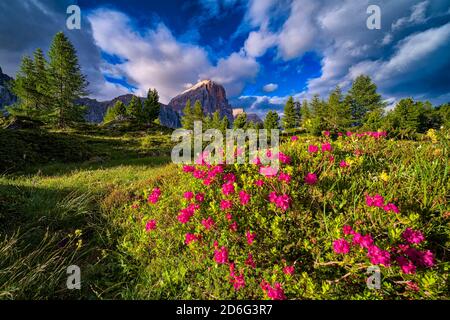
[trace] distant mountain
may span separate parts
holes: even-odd
[[[134,95],[130,94],[126,94],[117,97],[111,100],[105,101],[98,101],[94,99],[88,98],[83,98],[79,99],[76,103],[80,105],[83,105],[88,107],[87,113],[85,117],[86,121],[95,123],[99,123],[103,121],[104,116],[108,108],[112,106],[118,101],[120,101],[127,105],[129,104]],[[180,120],[178,114],[169,107],[161,103],[160,114],[160,123],[165,126],[172,128],[177,128],[181,126]],[[147,99],[140,97],[138,97],[143,102]]]
[[[0,66],[0,110],[1,110],[17,101],[17,97],[13,94],[9,88],[9,84],[12,79],[11,77],[5,74],[4,75]]]
[[[247,117],[247,121],[250,122],[259,123],[263,123],[263,122],[259,116],[255,113],[247,113],[246,111]],[[235,118],[240,114],[245,112],[243,108],[233,108],[232,111],[233,117]]]
[[[169,102],[168,106],[181,115],[182,111],[186,104],[187,100],[191,100],[191,105],[193,106],[197,99],[200,101],[203,107],[204,113],[210,115],[218,110],[220,113],[221,117],[226,116],[232,123],[233,119],[232,108],[229,104],[227,99],[225,90],[223,86],[211,80],[203,80],[175,97]]]

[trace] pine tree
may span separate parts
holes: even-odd
[[[81,72],[75,48],[63,32],[59,32],[55,36],[51,45],[49,53],[50,62],[49,63],[49,90],[54,102],[53,107],[56,112],[58,125],[60,127],[65,127],[69,122],[82,120],[83,112],[83,108],[74,104],[74,100],[86,95],[87,82],[85,77]]]
[[[382,109],[385,105],[382,103],[381,96],[377,92],[377,87],[372,81],[369,76],[361,75],[354,80],[345,100],[346,104],[348,104],[350,108],[354,125],[360,125],[365,121],[367,113],[378,109]]]
[[[133,96],[130,102],[127,107],[127,115],[134,120],[138,122],[141,122],[142,118],[142,105],[141,101],[138,97],[134,96]]]
[[[44,117],[44,113],[50,111],[51,99],[49,95],[49,80],[47,62],[44,55],[43,51],[39,47],[34,53],[34,78],[36,89],[37,110],[38,108]]]
[[[203,108],[200,101],[198,100],[197,100],[194,105],[193,110],[193,121],[203,121],[204,117],[204,115]]]
[[[331,93],[328,100],[327,107],[327,112],[325,117],[328,130],[332,129],[337,130],[342,130],[346,128],[350,123],[350,112],[349,107],[343,100],[343,96],[340,87],[336,85],[336,87]]]
[[[23,56],[20,68],[13,83],[12,89],[14,93],[19,99],[19,104],[15,107],[8,109],[14,114],[20,114],[30,116],[36,114],[36,102],[35,98],[36,94],[36,87],[35,74],[33,60],[28,56]]]
[[[118,100],[114,105],[108,108],[103,120],[104,123],[106,123],[117,119],[126,115],[127,110],[125,105],[122,101]]]
[[[283,128],[286,130],[290,129],[295,128],[296,124],[296,114],[295,110],[293,97],[291,96],[286,103],[285,107],[284,108],[284,112],[282,120]]]
[[[306,128],[311,120],[311,114],[307,99],[304,99],[300,110],[301,114],[301,125],[305,128]]]
[[[301,103],[297,101],[295,102],[294,103],[295,121],[295,127],[299,127],[301,126],[302,118],[302,114]]]
[[[319,98],[319,95],[315,94],[313,97],[310,104],[311,106],[311,120],[307,128],[310,133],[317,135],[321,133],[322,131],[327,129],[327,124],[325,119],[327,115],[327,111],[328,107],[324,101]]]
[[[190,130],[194,129],[193,128],[193,111],[192,109],[190,100],[187,100],[185,107],[183,110],[183,115],[181,118],[182,127],[185,129]]]
[[[212,128],[211,125],[212,123],[212,119],[210,115],[206,115],[204,118],[203,123],[202,130],[206,130]]]
[[[221,129],[222,133],[226,133],[226,131],[228,128],[229,130],[230,122],[227,116],[224,116],[221,121]]]
[[[149,89],[147,94],[147,98],[144,102],[142,109],[142,115],[144,123],[149,124],[159,118],[160,106],[158,93],[156,89]]]
[[[270,110],[266,115],[264,122],[264,128],[268,130],[275,129],[279,129],[279,116],[277,112]]]
[[[222,126],[221,127],[221,123],[220,112],[217,110],[213,113],[212,117],[210,127],[215,129],[219,129],[220,130]]]
[[[234,119],[233,126],[234,129],[242,129],[246,128],[247,122],[247,115],[245,112],[241,112],[243,113],[238,114],[236,118]]]

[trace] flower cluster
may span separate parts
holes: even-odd
[[[377,194],[373,196],[366,195],[366,202],[367,206],[372,207],[378,207],[383,209],[384,211],[389,212],[393,212],[398,214],[400,212],[398,208],[395,204],[391,203],[385,203],[384,199],[381,195]]]

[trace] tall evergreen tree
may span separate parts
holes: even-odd
[[[84,111],[83,107],[74,104],[74,100],[86,95],[87,82],[85,76],[82,74],[75,48],[62,31],[56,34],[50,47],[49,56],[49,91],[54,102],[53,107],[56,112],[57,122],[60,127],[66,126],[69,122],[82,120],[82,116]]]
[[[200,101],[198,100],[197,100],[194,105],[193,110],[193,121],[203,121],[204,117],[204,115],[203,108]]]
[[[30,116],[36,113],[36,107],[37,103],[35,98],[36,94],[36,88],[35,73],[33,61],[29,56],[23,56],[20,68],[13,83],[12,89],[14,93],[19,99],[19,103],[16,107],[9,109],[12,113],[22,114]]]
[[[328,100],[327,107],[327,112],[325,117],[328,129],[341,130],[346,128],[350,123],[350,112],[348,104],[344,103],[342,93],[340,88],[341,87],[337,86],[331,93]]]
[[[122,101],[118,100],[114,105],[108,108],[103,120],[104,124],[105,123],[118,119],[117,118],[125,116],[127,112],[126,106],[125,105]]]
[[[362,124],[365,120],[368,113],[369,112],[375,111],[383,108],[385,106],[382,102],[381,97],[377,92],[377,87],[372,81],[369,76],[363,75],[359,75],[354,81],[346,97],[345,102],[349,105],[351,112],[354,125],[358,125]]]
[[[285,130],[295,128],[296,124],[296,115],[293,97],[291,96],[290,96],[285,105],[284,109],[284,113],[282,119],[282,123],[283,127]]]
[[[185,107],[183,110],[183,115],[181,118],[182,127],[185,129],[190,130],[194,129],[193,128],[193,111],[192,109],[190,100],[188,99],[186,103]]]
[[[46,113],[50,110],[51,100],[49,93],[49,79],[47,62],[44,55],[43,51],[39,48],[34,52],[34,78],[36,89],[36,97],[37,107],[42,113]]]
[[[295,127],[299,127],[301,126],[302,118],[302,114],[301,103],[297,101],[294,102],[295,120]]]
[[[220,113],[217,109],[213,114],[212,117],[210,127],[216,129],[221,129],[221,122]]]
[[[142,113],[143,119],[146,124],[148,124],[154,121],[159,118],[160,106],[158,93],[156,89],[149,89],[147,94],[147,98],[144,102],[142,109]]]
[[[127,107],[127,115],[134,120],[138,122],[141,122],[142,120],[142,104],[140,98],[137,97],[133,95],[133,96],[130,102]]]
[[[236,118],[234,119],[233,126],[234,129],[242,129],[246,128],[247,122],[247,115],[245,112],[241,112],[243,113],[238,114]]]
[[[306,99],[304,99],[300,110],[301,114],[301,125],[306,128],[308,124],[308,123],[311,119],[311,114],[308,102]]]
[[[273,129],[279,129],[279,116],[277,112],[270,110],[266,115],[264,122],[264,129],[270,130]]]
[[[224,116],[221,121],[221,130],[224,134],[228,128],[229,130],[230,122],[227,116]]]

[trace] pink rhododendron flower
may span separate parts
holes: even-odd
[[[145,228],[147,232],[153,230],[157,229],[156,228],[156,220],[150,220],[146,223],[146,227]]]
[[[279,208],[283,210],[281,211],[286,211],[290,205],[291,201],[290,197],[286,194],[284,194],[279,196],[275,193],[277,192],[271,192],[269,195],[269,201],[276,204],[275,205]]]
[[[372,245],[372,246],[368,248],[368,254],[367,254],[372,264],[381,264],[385,266],[389,266],[390,264],[391,257],[389,252],[381,249],[378,247],[374,245]]]
[[[197,240],[198,240],[198,236],[194,234],[188,233],[186,233],[185,238],[185,244],[188,245],[193,242]]]
[[[261,286],[266,293],[269,298],[273,300],[284,300],[287,298],[286,297],[280,283],[276,282],[275,282],[273,287],[268,284],[269,283],[261,284]]]
[[[264,181],[259,179],[260,180],[256,180],[255,183],[256,186],[261,187],[264,185]]]
[[[317,181],[317,175],[314,173],[307,173],[304,179],[305,183],[309,185],[314,185]]]
[[[383,209],[387,212],[390,212],[391,211],[398,214],[400,212],[398,208],[395,204],[391,203],[389,203],[384,206],[383,205]]]
[[[285,154],[281,152],[279,152],[278,157],[279,161],[284,164],[289,164],[291,162],[291,158]]]
[[[256,265],[253,259],[253,257],[251,253],[249,253],[247,259],[245,260],[245,264],[253,268],[256,268]]]
[[[154,204],[157,202],[160,196],[161,192],[159,188],[155,188],[151,191],[153,192],[148,196],[148,202]]]
[[[269,160],[272,156],[272,152],[270,149],[266,151],[266,155],[268,159],[269,157]]]
[[[295,135],[291,137],[291,141],[297,141],[299,139],[297,135],[296,137]]]
[[[332,147],[330,143],[326,142],[327,143],[322,144],[321,148],[322,150],[322,152],[330,152],[332,151]]]
[[[206,230],[210,230],[215,224],[214,219],[213,221],[212,217],[208,217],[207,219],[202,219],[201,224],[202,222],[202,224],[205,228]]]
[[[344,225],[343,228],[343,232],[345,235],[354,234],[354,232],[352,228],[350,228],[352,227],[348,225]]]
[[[345,168],[349,166],[349,164],[344,160],[342,160],[339,165],[341,168]]]
[[[335,253],[340,254],[347,254],[350,250],[350,246],[348,242],[344,239],[338,239],[333,242],[333,249]]]
[[[367,206],[371,207],[373,206],[382,208],[384,204],[384,199],[381,195],[377,194],[376,195],[372,197],[368,195],[366,197],[366,202]]]
[[[420,290],[419,286],[413,281],[407,281],[406,284],[406,289],[409,290],[417,292]]]
[[[237,275],[235,272],[235,267],[234,263],[231,263],[230,266],[230,282],[232,283],[235,290],[239,290],[241,288],[245,286],[244,274]]]
[[[294,275],[295,271],[295,267],[293,265],[291,266],[285,266],[283,269],[283,273],[287,275],[292,275],[290,276]]]
[[[188,207],[180,210],[180,213],[177,218],[179,221],[180,222],[184,224],[187,223],[194,214],[195,210],[196,210],[200,207],[198,206],[200,205],[191,203]]]
[[[230,200],[221,200],[220,207],[223,210],[231,209],[232,207],[232,201]]]
[[[197,202],[203,202],[205,197],[204,193],[199,193],[197,194],[196,194],[195,198]]]
[[[230,183],[234,183],[236,180],[236,178],[234,174],[232,173],[229,173],[225,174],[223,178],[224,182]]]
[[[185,199],[190,200],[194,197],[194,193],[190,191],[186,192],[185,192],[183,196]]]
[[[228,182],[222,185],[222,193],[225,195],[229,195],[233,193],[234,193],[235,189],[234,188],[234,184],[232,182]]]
[[[402,237],[407,243],[414,244],[418,244],[424,241],[424,237],[422,233],[419,231],[412,230],[411,228],[406,228],[404,232],[402,233]]]
[[[213,180],[210,178],[206,178],[203,180],[203,184],[206,186],[208,186],[212,184]]]
[[[250,200],[250,194],[249,194],[242,190],[242,191],[239,192],[239,196],[241,204],[244,205],[248,204],[248,203]]]
[[[223,264],[228,263],[228,251],[226,247],[224,246],[222,246],[220,250],[215,250],[214,253],[214,260],[219,264]]]
[[[311,153],[317,153],[319,150],[318,146],[314,145],[309,145],[308,148],[308,152]]]
[[[416,267],[411,261],[406,258],[402,256],[398,256],[396,259],[397,262],[401,269],[403,273],[408,274],[414,274],[416,271]]]
[[[287,183],[289,183],[291,180],[291,176],[289,174],[281,172],[278,177],[278,180],[283,182],[283,181]]]
[[[329,131],[325,131],[323,132],[324,136],[329,137],[330,136],[330,132]]]
[[[196,169],[194,168],[196,167],[188,165],[184,165],[183,167],[183,171],[186,172],[192,172]]]
[[[277,175],[278,169],[270,166],[265,166],[267,167],[260,167],[259,173],[267,177],[272,177]]]
[[[348,131],[347,130],[346,134],[348,137],[352,136],[352,132]]]
[[[253,243],[256,237],[256,233],[252,233],[249,231],[246,232],[247,243],[250,245]]]
[[[260,159],[261,158],[257,157],[253,159],[252,162],[253,164],[257,165],[261,165],[262,164]]]
[[[202,179],[206,177],[207,173],[206,171],[195,169],[193,173],[193,176],[197,179]]]
[[[238,225],[236,221],[234,221],[234,222],[230,224],[229,229],[234,232],[237,232],[238,228]]]
[[[233,220],[232,219],[232,215],[230,213],[226,213],[226,219],[229,221]]]

